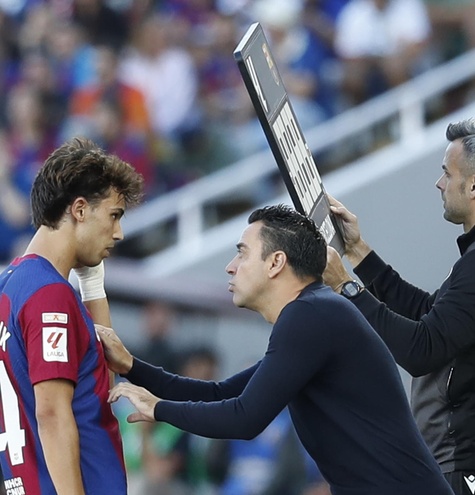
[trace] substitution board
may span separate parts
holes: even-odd
[[[341,233],[336,219],[329,208],[329,204],[318,169],[304,137],[278,70],[275,63],[262,27],[258,22],[250,26],[233,53],[256,112],[295,208],[315,221],[327,243],[342,254],[344,247]]]

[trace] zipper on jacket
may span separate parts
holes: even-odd
[[[446,384],[446,394],[448,403],[451,404],[451,401],[449,391],[450,386],[454,369],[453,365],[452,367],[451,365],[448,376]],[[449,435],[453,435],[454,431],[451,430],[451,421],[453,412],[451,407],[448,416],[447,431]]]

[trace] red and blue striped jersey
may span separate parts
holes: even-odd
[[[103,350],[90,316],[75,290],[46,259],[35,255],[30,255],[14,260],[0,276],[0,461],[7,490],[17,488],[16,492],[31,495],[50,495],[56,493],[47,468],[39,436],[35,410],[34,385],[42,381],[58,379],[70,380],[75,385],[72,406],[79,434],[81,471],[86,494],[104,494],[125,495],[127,491],[122,445],[118,424],[107,401],[109,386],[109,374]]]

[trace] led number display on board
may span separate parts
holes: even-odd
[[[319,227],[327,242],[342,253],[343,249],[342,237],[336,220],[331,212],[318,169],[304,137],[270,50],[267,40],[259,23],[254,23],[248,30],[234,51],[234,55],[253,104],[290,196],[297,210],[313,219]]]

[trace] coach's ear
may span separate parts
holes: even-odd
[[[474,199],[475,197],[475,175],[472,175],[471,181],[470,194],[471,198]]]
[[[273,278],[277,276],[284,268],[287,264],[287,256],[285,252],[281,251],[275,251],[269,255],[269,278]]]

